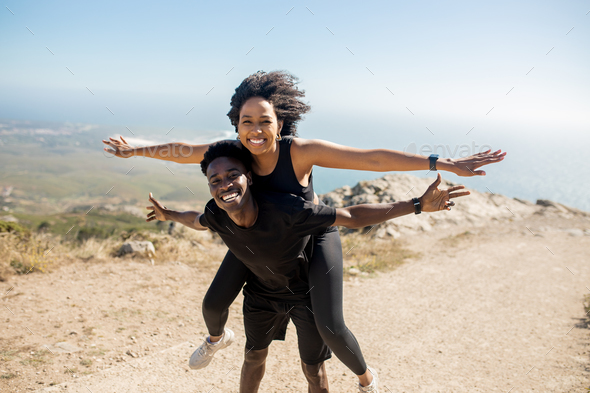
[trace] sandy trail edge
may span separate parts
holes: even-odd
[[[366,359],[380,374],[383,392],[522,392],[526,391],[579,392],[590,386],[589,359],[589,330],[584,322],[583,297],[590,292],[589,236],[573,237],[556,227],[531,228],[544,237],[530,235],[522,222],[492,225],[472,231],[473,236],[464,236],[453,242],[433,233],[408,239],[408,247],[422,252],[422,256],[389,273],[345,283],[345,314],[347,322],[361,344]],[[44,392],[237,392],[244,340],[240,314],[234,308],[228,325],[237,333],[237,343],[220,353],[207,369],[199,372],[189,371],[186,362],[194,348],[185,342],[171,348],[83,378],[40,390]],[[306,388],[299,366],[294,329],[291,324],[286,342],[273,343],[261,392],[304,392]],[[355,377],[336,358],[327,362],[332,392],[355,392]]]

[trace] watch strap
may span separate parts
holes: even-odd
[[[438,160],[439,156],[438,154],[431,154],[429,157],[429,165],[430,171],[437,171],[436,166],[436,161]]]
[[[415,214],[420,214],[421,212],[421,207],[420,200],[417,198],[412,198],[413,206],[414,204]]]

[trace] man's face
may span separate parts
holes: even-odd
[[[249,186],[251,183],[251,175],[240,160],[230,157],[219,157],[212,161],[207,168],[207,177],[211,195],[214,199],[217,205],[222,209],[229,212],[235,212],[244,208],[245,202],[249,200],[250,196]]]

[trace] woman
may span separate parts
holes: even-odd
[[[314,165],[331,168],[350,169],[373,171],[395,171],[426,170],[431,168],[431,159],[416,155],[411,157],[401,152],[383,149],[367,150],[348,147],[321,140],[309,140],[297,138],[296,125],[311,108],[301,101],[305,91],[297,89],[297,78],[283,71],[267,72],[259,71],[245,79],[236,90],[231,100],[231,109],[228,116],[237,133],[239,142],[250,151],[253,157],[253,185],[259,189],[297,194],[308,200],[318,200],[313,191],[312,170]],[[310,242],[311,252],[309,278],[310,292],[316,323],[322,337],[338,358],[358,376],[361,391],[372,383],[372,375],[368,370],[355,337],[345,325],[342,312],[342,250],[337,228],[331,228]],[[203,301],[203,313],[213,342],[219,341],[223,333],[229,306],[233,301],[244,283],[247,270],[229,251]],[[181,163],[199,163],[209,145],[190,145],[178,143],[136,148],[130,147],[121,136],[121,141],[112,138],[104,143],[114,150],[104,149],[120,157],[143,155]],[[489,151],[464,158],[439,160],[436,164],[437,169],[449,171],[461,176],[485,175],[484,171],[476,169],[484,165],[501,161],[506,155],[499,150],[493,153]],[[180,157],[160,156],[159,152],[164,150],[168,153],[170,147],[191,153]]]

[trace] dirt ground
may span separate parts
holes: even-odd
[[[535,217],[518,221],[491,222],[488,226],[458,231],[434,231],[404,239],[405,247],[420,254],[393,271],[345,280],[345,320],[361,344],[367,363],[379,372],[382,392],[583,392],[590,387],[590,332],[583,299],[590,294],[590,237],[572,229],[590,229],[588,218]],[[237,392],[245,342],[240,296],[231,308],[228,325],[236,334],[236,343],[219,353],[207,369],[196,371],[188,369],[188,358],[206,333],[199,304],[215,271],[174,262],[153,266],[140,260],[113,260],[106,263],[75,263],[48,274],[20,275],[0,284],[2,296],[0,342],[0,392],[44,391],[49,392]],[[260,392],[307,392],[299,363],[294,326],[290,325],[286,342],[273,342]],[[356,377],[334,357],[327,364],[332,392],[356,392]],[[221,245],[203,252],[224,255]]]

